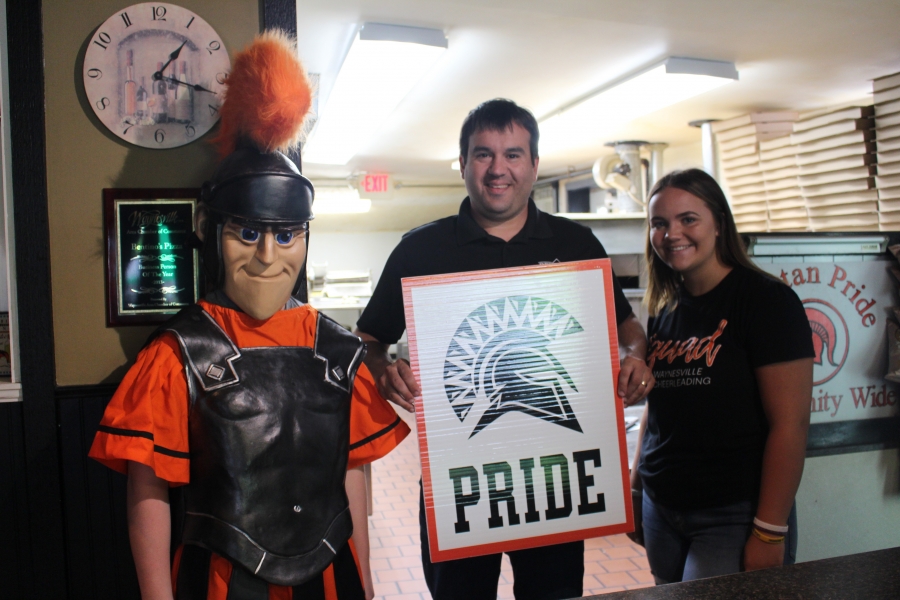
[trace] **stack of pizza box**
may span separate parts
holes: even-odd
[[[768,227],[768,214],[766,181],[760,155],[760,144],[771,139],[786,136],[791,130],[791,122],[797,118],[796,112],[768,112],[750,114],[711,124],[718,147],[723,183],[728,190],[736,223],[740,231],[766,231]]]
[[[880,226],[881,230],[900,230],[900,73],[873,80],[874,93],[875,133],[877,145],[877,174],[875,178],[878,198]]]
[[[830,111],[803,114],[795,124],[790,143],[796,148],[800,188],[810,218],[810,229],[814,231],[840,231],[879,230],[878,197],[875,188],[875,165],[873,108],[869,106],[853,106]]]
[[[768,230],[773,231],[807,231],[810,226],[807,210],[802,197],[799,178],[799,169],[797,164],[796,149],[791,143],[790,135],[786,134],[773,139],[760,142],[760,161],[765,181],[768,212]]]

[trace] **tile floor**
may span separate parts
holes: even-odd
[[[420,472],[417,443],[413,433],[387,457],[373,465],[373,513],[370,520],[371,567],[373,574],[376,597],[385,600],[431,600],[422,572],[419,542],[418,511],[418,483]],[[585,596],[649,586],[653,583],[643,548],[634,544],[623,534],[586,540],[584,588]],[[508,560],[504,555],[497,600],[512,600],[512,575]],[[414,426],[412,418],[403,415],[410,425]]]

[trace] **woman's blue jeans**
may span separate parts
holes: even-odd
[[[700,510],[673,510],[656,503],[645,493],[643,497],[643,526],[645,546],[649,563],[657,585],[740,572],[743,550],[751,531],[756,508],[754,504],[748,501],[727,506]],[[796,558],[797,538],[796,505],[791,511],[788,523],[789,529],[785,542],[785,564],[793,564]]]

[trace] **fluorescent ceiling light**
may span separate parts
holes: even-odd
[[[316,125],[303,149],[303,160],[308,163],[343,165],[368,144],[398,105],[414,86],[434,65],[447,48],[447,40],[441,30],[372,23],[365,23],[358,33],[342,65],[326,103],[322,108]]]
[[[750,235],[749,240],[748,253],[753,256],[787,256],[812,255],[884,254],[888,245],[888,237],[883,235],[836,237],[832,238],[822,237],[781,236],[775,237]]]
[[[342,214],[365,213],[369,212],[371,208],[371,199],[361,199],[358,191],[348,185],[347,187],[319,187],[316,191],[313,209],[315,214]]]
[[[620,130],[625,123],[739,79],[734,63],[684,58],[669,58],[658,64],[593,91],[546,116],[540,122],[540,149],[542,155],[598,142],[603,133]]]
[[[459,171],[461,167],[459,159],[458,159],[451,162],[451,169],[457,171]]]

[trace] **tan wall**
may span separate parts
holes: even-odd
[[[105,264],[101,189],[111,187],[198,187],[211,175],[216,155],[206,142],[210,136],[178,149],[152,150],[131,146],[106,131],[85,101],[81,76],[84,50],[94,29],[113,14],[130,3],[119,0],[97,0],[74,2],[70,0],[43,0],[48,185],[53,306],[57,384],[62,385],[91,384],[118,380],[153,328],[143,327],[105,328]],[[199,14],[220,34],[225,45],[232,53],[249,43],[260,26],[257,0],[179,0],[178,4]]]
[[[807,458],[797,498],[799,533],[798,561],[802,562],[894,547],[900,543],[900,452],[896,449]]]

